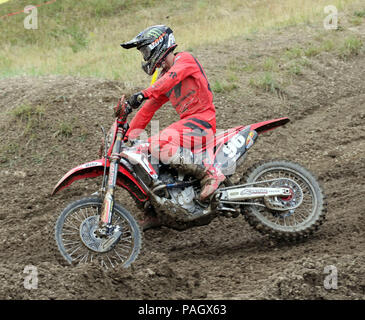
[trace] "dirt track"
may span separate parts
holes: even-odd
[[[328,199],[327,220],[322,227],[309,241],[296,245],[278,244],[252,230],[243,218],[215,220],[209,226],[178,232],[164,228],[145,232],[141,255],[130,269],[104,272],[97,266],[70,267],[61,259],[54,240],[54,225],[58,215],[68,203],[94,192],[100,180],[79,182],[53,198],[49,195],[54,185],[64,173],[78,164],[95,159],[101,134],[97,124],[109,126],[112,120],[110,108],[121,94],[118,87],[129,93],[121,82],[65,77],[19,78],[0,80],[0,127],[3,146],[18,142],[16,157],[1,164],[0,196],[2,200],[0,212],[0,299],[177,299],[181,298],[238,299],[365,299],[365,53],[358,55],[345,62],[328,53],[322,53],[312,59],[312,64],[280,95],[258,90],[246,90],[248,75],[241,75],[239,88],[231,92],[214,95],[217,109],[217,127],[222,129],[288,115],[292,122],[284,127],[262,136],[239,173],[258,160],[282,158],[299,162],[316,174],[323,186]],[[252,40],[241,40],[237,50],[237,41],[232,41],[223,48],[202,49],[195,53],[205,68],[209,78],[216,79],[224,66],[221,62],[233,58],[247,60],[252,54],[273,55],[289,46],[302,44],[313,36],[309,30],[298,40],[296,29],[287,32],[258,36]],[[32,133],[25,132],[21,124],[6,113],[24,102],[45,107],[44,117]],[[27,264],[38,267],[39,278],[38,289],[30,291],[23,288],[23,269]],[[329,265],[337,266],[338,273],[338,290],[326,290],[323,285],[324,268]],[[170,124],[177,117],[172,107],[167,106],[155,114],[163,126]],[[138,217],[137,211],[132,200],[121,190],[118,201]],[[68,138],[57,135],[61,121],[72,123],[72,135]],[[359,32],[365,40],[363,25]]]

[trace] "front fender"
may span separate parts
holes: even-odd
[[[103,175],[104,169],[105,160],[104,158],[82,164],[72,169],[65,174],[59,181],[53,190],[51,195],[53,195],[72,184],[75,181],[82,179],[90,178],[94,178]],[[135,197],[140,201],[145,202],[148,198],[147,194],[130,172],[119,163],[119,167],[117,181],[117,185],[126,189]],[[107,159],[107,172],[109,168],[109,162]]]

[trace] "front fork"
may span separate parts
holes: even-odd
[[[120,152],[123,136],[124,138],[125,129],[121,128],[118,128],[116,140],[113,149],[112,154],[110,158],[110,163],[108,179],[103,204],[101,210],[99,225],[97,232],[99,236],[106,236],[110,233],[112,224],[111,226],[112,217],[114,206],[114,196],[115,188],[117,180],[120,158],[121,160]]]

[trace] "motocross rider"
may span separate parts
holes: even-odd
[[[172,53],[177,46],[174,38],[173,31],[165,25],[155,25],[144,30],[131,40],[120,45],[126,49],[137,48],[143,56],[142,69],[150,76],[154,74],[156,68],[162,68],[158,80],[149,87],[132,95],[128,100],[131,107],[138,108],[146,100],[142,107],[136,114],[130,123],[130,127],[126,135],[127,139],[132,140],[137,138],[151,120],[156,111],[169,100],[181,118],[163,130],[157,135],[149,138],[151,154],[162,162],[182,171],[187,174],[191,174],[201,181],[201,191],[199,200],[205,202],[225,179],[223,173],[207,159],[203,160],[201,164],[193,164],[184,155],[183,148],[191,150],[200,147],[214,136],[216,129],[216,118],[212,92],[204,70],[197,59],[187,52]],[[146,216],[142,224],[143,229],[158,226],[159,222],[155,218]],[[211,158],[213,151],[207,151]]]

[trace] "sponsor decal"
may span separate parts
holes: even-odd
[[[253,138],[254,136],[254,132],[252,131],[250,131],[247,137],[246,142],[246,148],[248,149],[252,146],[254,142]]]
[[[87,163],[80,166],[82,168],[87,168],[91,167],[98,166],[102,165],[101,162],[89,162],[91,163]]]
[[[169,34],[168,43],[168,47],[170,47],[175,43],[175,39],[173,34],[171,34],[173,33]]]
[[[262,194],[266,194],[269,192],[265,189],[243,189],[240,193],[240,195],[247,195]]]
[[[166,33],[166,32],[162,34],[157,38],[157,39],[148,46],[151,50],[155,48],[158,44],[162,42],[163,38]]]

